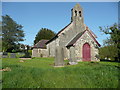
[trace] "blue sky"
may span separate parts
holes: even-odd
[[[72,3],[74,2],[3,2],[2,5],[2,15],[6,15],[6,14],[13,18],[13,20],[20,24],[24,26],[23,29],[25,33],[25,39],[27,39],[23,42],[20,43],[22,43],[30,45],[33,45],[34,40],[37,33],[41,28],[47,28],[52,30],[57,33],[59,31],[63,28],[68,24],[70,23],[71,17],[71,10],[74,6],[76,3],[77,2]],[[107,36],[102,34],[99,29],[99,26],[109,26],[116,22],[118,22],[118,3],[116,2],[80,2],[80,4],[82,7],[83,8],[84,22],[97,36],[98,38],[97,37],[98,42],[102,45],[103,44],[103,40],[106,39]]]

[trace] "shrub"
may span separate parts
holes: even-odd
[[[31,56],[32,54],[32,50],[28,50],[29,55]]]

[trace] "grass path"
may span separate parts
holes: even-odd
[[[8,71],[2,73],[3,77],[3,88],[114,88],[118,87],[118,80],[120,76],[119,74],[120,68],[118,64],[119,63],[111,62],[101,62],[97,63],[85,62],[80,62],[76,65],[71,66],[67,66],[59,68],[57,68],[53,67],[54,59],[52,58],[36,58],[28,60],[27,60],[24,62],[20,62],[19,63],[20,59],[14,59],[4,58],[2,61],[3,65],[2,68],[9,67],[11,68],[11,71],[6,72]],[[66,60],[65,62],[67,62]]]

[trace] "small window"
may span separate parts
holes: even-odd
[[[82,14],[81,16],[81,11],[79,11],[79,15],[81,18]]]
[[[75,16],[77,16],[77,11],[75,9]]]

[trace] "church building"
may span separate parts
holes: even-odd
[[[74,53],[72,53],[74,50],[75,59],[78,61],[99,61],[99,57],[98,59],[99,54],[98,47],[99,49],[100,45],[96,39],[97,37],[84,23],[83,10],[81,6],[79,5],[81,4],[76,4],[72,10],[71,11],[72,15],[71,17],[71,21],[67,26],[57,33],[55,37],[54,37],[46,43],[48,53],[46,54],[50,57],[55,57],[55,50],[57,46],[59,46],[63,47],[64,51],[64,59],[70,59],[70,55]]]

